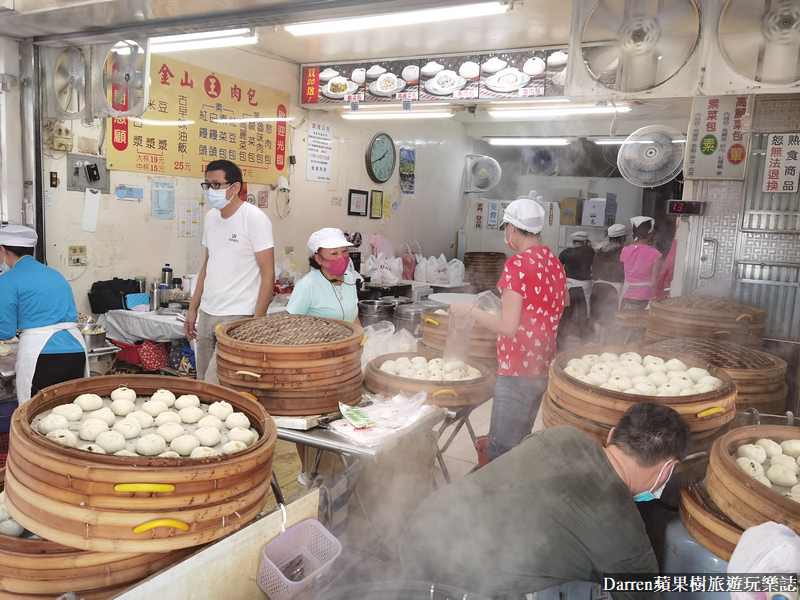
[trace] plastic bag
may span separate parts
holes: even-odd
[[[445,362],[450,362],[459,360],[467,362],[468,358],[471,340],[471,334],[475,321],[471,316],[455,317],[451,315],[449,318],[449,326],[443,358]]]
[[[365,328],[366,341],[364,342],[361,363],[363,369],[372,360],[382,355],[400,352],[417,352],[416,339],[407,331],[403,329],[396,332],[393,323],[386,321],[380,321]]]
[[[419,282],[427,282],[427,262],[424,257],[420,257],[416,265],[413,280]]]
[[[403,275],[403,264],[401,258],[390,257],[380,254],[378,258],[378,267],[381,273],[381,285],[397,285],[400,281]]]
[[[303,276],[298,265],[298,260],[294,252],[286,253],[282,251],[278,253],[275,259],[276,278],[280,279],[289,280],[293,283],[296,283]]]
[[[744,574],[797,573],[800,565],[800,537],[784,525],[773,522],[767,522],[760,525],[747,529],[743,534],[732,555],[728,565],[728,574]],[[731,600],[750,600],[763,599],[765,596],[763,592],[731,591]]]
[[[370,256],[365,260],[364,274],[366,277],[370,277],[371,282],[378,285],[382,285],[382,273],[379,267],[379,257],[375,256]]]
[[[497,295],[490,291],[485,291],[478,294],[474,302],[474,306],[492,315],[498,316],[502,314],[502,305],[501,300]]]
[[[443,253],[438,257],[431,256],[427,260],[426,274],[428,283],[439,284],[448,284],[449,282],[448,263]]]
[[[415,276],[415,271],[419,260],[422,259],[421,252],[421,248],[419,253],[414,252],[409,244],[404,242],[399,248],[403,265],[403,280],[413,280]],[[414,243],[419,249],[420,247],[419,243],[415,241]],[[406,250],[402,250],[404,246]]]
[[[457,259],[452,259],[448,264],[448,268],[449,284],[459,284],[464,281],[465,271],[465,267],[463,262]]]

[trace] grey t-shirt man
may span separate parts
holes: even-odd
[[[407,578],[445,584],[485,594],[524,594],[575,580],[602,581],[603,573],[625,573],[658,574],[658,566],[643,523],[628,488],[609,461],[603,448],[580,432],[570,427],[556,427],[529,435],[517,448],[493,461],[490,465],[430,496],[418,507],[401,541],[400,558]],[[615,599],[659,598],[657,593],[613,593]]]

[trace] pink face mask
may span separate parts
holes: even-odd
[[[327,261],[326,268],[331,274],[336,276],[343,275],[347,271],[349,264],[349,257],[344,256],[339,258]]]

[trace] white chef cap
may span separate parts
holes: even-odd
[[[545,212],[543,206],[532,199],[524,198],[511,202],[505,211],[503,221],[511,224],[521,230],[532,233],[537,234],[543,229]]]
[[[580,231],[576,232],[571,235],[571,239],[574,241],[586,241],[590,238],[589,237],[588,233],[584,231]]]
[[[34,229],[19,225],[10,225],[0,230],[0,245],[7,246],[23,247],[28,248],[35,247],[38,239],[38,235]]]
[[[313,233],[310,237],[307,244],[312,253],[316,253],[318,249],[323,248],[329,249],[345,247],[354,245],[344,237],[342,230],[335,228],[324,228]]]
[[[608,228],[607,234],[609,238],[621,237],[622,236],[627,235],[627,227],[623,224],[614,224]]]

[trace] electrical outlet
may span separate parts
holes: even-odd
[[[73,148],[72,139],[68,138],[54,137],[51,142],[51,149],[55,150],[60,151],[70,152]]]
[[[86,245],[70,245],[68,248],[68,264],[71,266],[76,266],[89,264],[86,254]]]
[[[286,246],[284,250],[285,253],[288,254],[292,252],[293,252],[294,248],[293,246]]]

